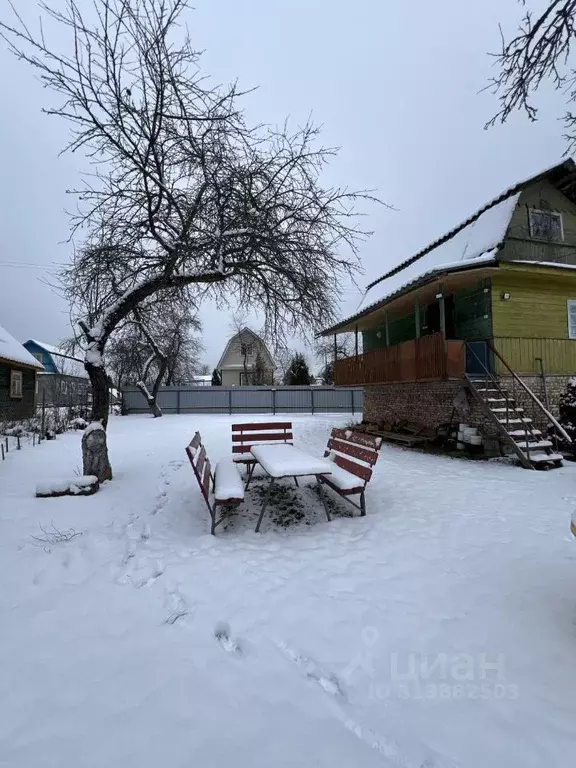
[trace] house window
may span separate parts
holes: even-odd
[[[244,356],[248,357],[252,357],[253,355],[253,344],[251,343],[242,343],[241,346],[241,354]]]
[[[43,359],[43,354],[40,352],[35,352],[31,354],[33,354],[33,357],[41,363],[42,363]]]
[[[562,241],[564,239],[562,215],[553,211],[534,209],[530,209],[529,213],[530,233],[533,238],[544,240]]]
[[[568,318],[568,324],[569,338],[576,339],[576,300],[570,300],[567,302]]]
[[[13,370],[11,370],[10,375],[10,398],[23,398],[23,391],[22,387],[23,383],[23,377],[22,372]]]

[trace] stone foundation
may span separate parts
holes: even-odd
[[[496,434],[497,430],[489,420],[481,406],[471,395],[465,382],[461,380],[443,380],[445,381],[397,383],[364,386],[364,409],[363,416],[365,421],[390,423],[402,419],[421,423],[428,427],[435,428],[450,421],[455,407],[454,422],[464,422],[474,426],[481,426],[483,434]],[[459,402],[462,398],[462,392],[466,393],[466,405]]]

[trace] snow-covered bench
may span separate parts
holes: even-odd
[[[190,444],[186,447],[186,451],[202,494],[210,512],[211,522],[211,534],[215,534],[215,530],[224,517],[217,518],[217,508],[221,507],[225,509],[236,507],[244,500],[244,491],[242,479],[239,470],[231,459],[223,459],[218,461],[212,474],[211,465],[206,453],[206,449],[202,444],[200,433],[196,432]],[[211,485],[214,499],[210,501]]]
[[[340,429],[333,429],[330,436],[324,456],[330,459],[335,465],[329,475],[319,475],[319,481],[327,485],[353,506],[360,510],[362,517],[366,514],[365,491],[378,457],[378,452],[382,443],[382,438],[350,430]],[[348,497],[360,495],[360,502],[358,505]]]

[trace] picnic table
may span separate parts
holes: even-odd
[[[315,476],[318,483],[320,497],[322,501],[328,521],[331,520],[328,508],[325,502],[320,477],[331,474],[334,466],[332,462],[324,458],[319,458],[289,444],[276,444],[272,445],[254,445],[251,449],[251,453],[270,479],[255,531],[259,532],[261,523],[268,504],[274,484],[281,478],[292,477],[298,486],[297,477]]]

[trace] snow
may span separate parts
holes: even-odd
[[[334,463],[331,468],[331,472],[329,480],[341,490],[349,490],[364,486],[364,481],[355,475],[341,468]]]
[[[268,445],[253,445],[250,451],[269,476],[277,478],[285,477],[302,476],[331,473],[333,468],[331,463],[324,459],[316,457],[305,452],[290,444],[283,443]]]
[[[104,428],[101,421],[92,421],[84,430],[83,434],[88,435],[93,432],[96,431],[104,430]]]
[[[557,268],[571,270],[576,270],[576,265],[572,264],[567,264],[556,262],[524,260],[511,260],[507,263],[513,263],[522,265],[527,266],[540,266]]]
[[[25,365],[39,370],[43,370],[42,364],[17,341],[14,337],[9,334],[7,330],[0,325],[0,359],[2,359]]]
[[[88,376],[84,366],[84,362],[80,359],[69,355],[59,347],[38,340],[32,339],[29,341],[42,348],[51,355],[58,374],[78,377],[86,379]],[[47,373],[44,375],[51,375],[53,374]]]
[[[514,210],[518,202],[519,192],[489,209],[475,221],[464,228],[448,241],[438,246],[417,261],[391,277],[375,284],[365,292],[356,312],[362,311],[385,300],[395,293],[405,288],[420,278],[442,271],[446,271],[484,264],[494,261],[499,246],[503,241]]]
[[[217,463],[215,469],[215,498],[220,501],[231,499],[244,499],[244,488],[242,478],[237,467],[231,459],[220,459]]]
[[[346,517],[353,509],[327,487],[323,493],[336,507],[328,524],[312,478],[297,489],[289,478],[278,484],[304,502],[304,520],[286,529],[275,521],[273,503],[264,533],[253,533],[265,477],[255,475],[244,504],[215,538],[208,534],[209,517],[183,448],[198,429],[205,438],[210,458],[229,456],[231,425],[238,416],[172,415],[153,420],[145,416],[111,417],[109,444],[115,479],[89,497],[34,498],[35,484],[73,471],[80,463],[81,432],[10,453],[0,465],[0,655],[4,662],[0,679],[0,764],[16,768],[60,768],[224,766],[366,768],[569,768],[575,753],[574,691],[576,539],[570,534],[570,518],[575,507],[576,463],[548,472],[530,472],[503,463],[457,460],[384,445],[367,490],[367,517]],[[351,416],[292,415],[296,444],[321,457],[332,426],[345,427]],[[43,530],[83,533],[43,548],[32,537],[42,537]],[[269,422],[269,414],[250,418]]]
[[[76,476],[72,478],[60,479],[55,479],[45,480],[37,483],[36,488],[36,494],[46,495],[53,493],[63,493],[70,490],[73,494],[75,489],[85,488],[93,485],[98,482],[98,477],[91,475],[85,475],[81,476]]]

